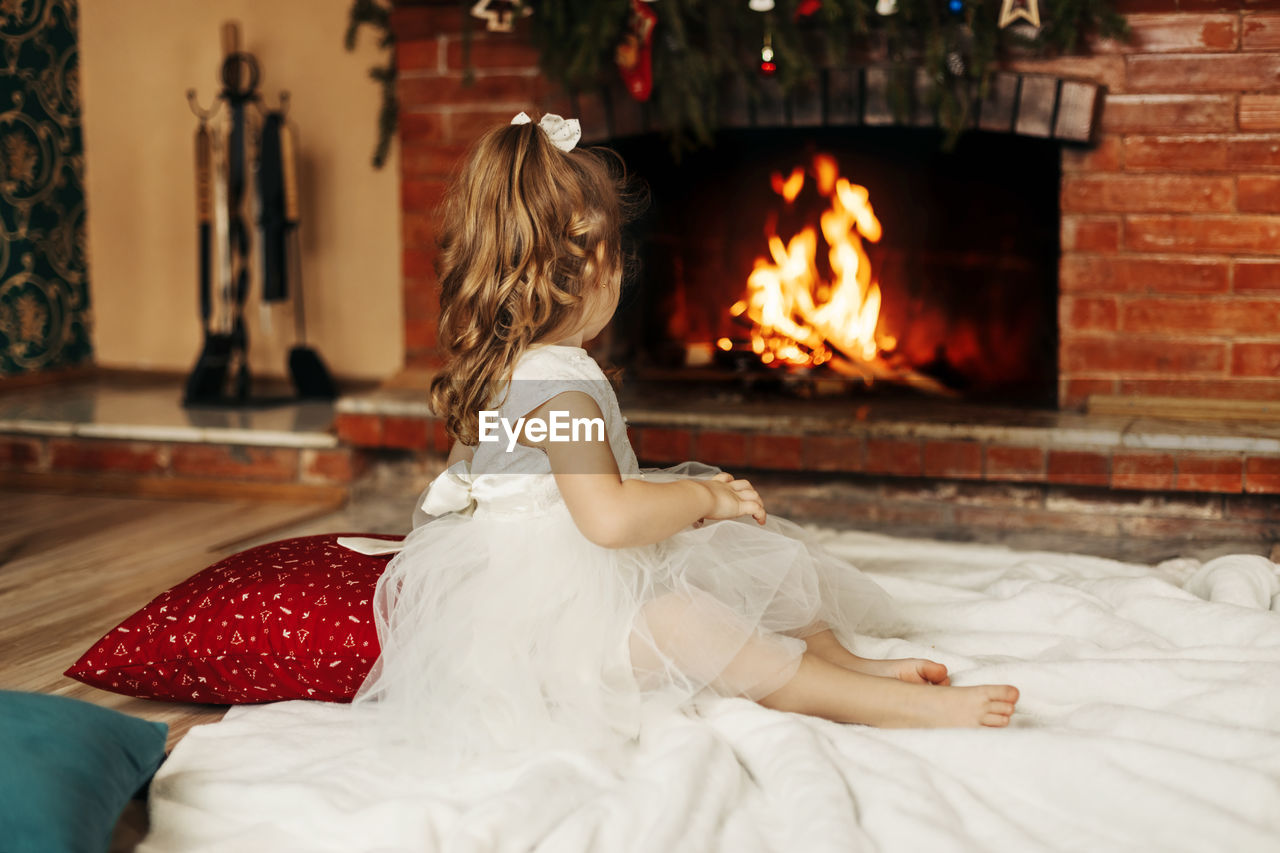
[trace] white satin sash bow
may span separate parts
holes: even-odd
[[[474,510],[475,502],[472,492],[474,482],[468,461],[464,460],[456,463],[438,476],[430,485],[423,501],[422,508],[428,515],[439,516],[454,512],[469,514]]]
[[[464,460],[457,463],[438,476],[429,486],[421,507],[428,515],[437,516],[455,512],[470,515],[475,509],[475,500],[472,494],[473,479],[468,462]],[[375,556],[398,553],[403,547],[403,542],[382,540],[363,537],[340,537],[335,542],[340,546],[364,555]]]
[[[363,537],[338,537],[335,541],[340,547],[368,556],[381,556],[400,552],[404,546],[401,540],[388,540]]]
[[[553,145],[563,151],[567,152],[574,149],[581,137],[580,123],[578,119],[567,119],[555,114],[544,114],[538,125],[547,135]],[[518,125],[530,123],[531,119],[526,113],[520,112],[512,119],[511,124]]]

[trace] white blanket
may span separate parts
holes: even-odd
[[[899,601],[909,632],[900,639],[858,638],[855,652],[868,657],[928,656],[948,664],[955,684],[1013,683],[1023,695],[1011,728],[1000,730],[878,730],[769,711],[744,700],[712,699],[695,714],[648,721],[631,764],[619,773],[572,754],[549,755],[504,773],[473,774],[433,785],[409,777],[391,781],[355,733],[350,707],[301,702],[233,709],[222,722],[192,730],[161,769],[151,788],[152,832],[139,851],[525,851],[1019,851],[1280,851],[1280,568],[1262,557],[1230,556],[1203,564],[1181,559],[1152,568],[1092,558],[841,533],[825,535],[828,546],[872,574]]]

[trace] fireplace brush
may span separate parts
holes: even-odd
[[[214,175],[215,169],[213,141],[207,122],[208,115],[200,113],[200,124],[196,136],[197,225],[199,253],[199,300],[203,339],[203,346],[196,364],[187,379],[184,391],[184,404],[219,397],[225,386],[231,346],[230,336],[213,327],[213,223],[218,214],[218,206],[214,196]]]

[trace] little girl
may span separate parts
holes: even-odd
[[[379,582],[375,603],[382,654],[356,700],[376,700],[390,731],[408,734],[456,757],[546,747],[610,749],[636,736],[643,716],[686,708],[700,695],[744,696],[767,707],[845,722],[894,727],[1006,726],[1019,694],[1013,686],[951,686],[945,665],[924,659],[870,660],[855,656],[841,643],[891,609],[886,594],[856,569],[823,551],[796,525],[770,517],[750,482],[691,463],[665,472],[640,472],[610,383],[581,345],[606,327],[618,303],[622,272],[620,240],[625,195],[607,160],[595,151],[577,149],[578,122],[550,115],[535,124],[524,113],[480,138],[447,196],[441,224],[440,345],[449,361],[432,382],[432,402],[454,441],[447,471],[432,483],[421,506],[433,518],[415,527]]]

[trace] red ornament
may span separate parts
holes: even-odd
[[[795,18],[798,19],[803,17],[807,17],[813,14],[821,8],[821,0],[802,0],[798,4],[795,13]]]
[[[615,61],[628,91],[636,101],[648,101],[652,91],[652,38],[657,19],[656,14],[648,3],[641,0],[632,0],[630,16],[626,33],[615,50]]]

